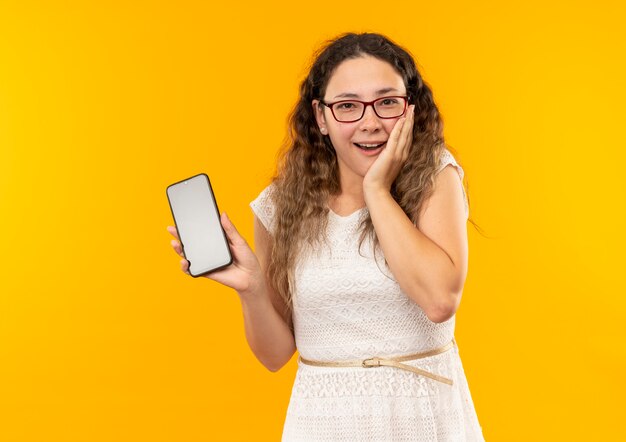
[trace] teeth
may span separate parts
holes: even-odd
[[[354,143],[361,147],[368,148],[373,148],[381,146],[385,143],[375,144],[366,144]]]

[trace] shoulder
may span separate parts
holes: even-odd
[[[273,232],[273,223],[275,211],[273,200],[272,198],[275,187],[274,183],[271,183],[264,188],[254,200],[250,202],[250,206],[254,214],[263,225],[268,232]]]
[[[448,163],[441,166],[435,177],[433,192],[430,196],[424,203],[422,207],[420,217],[420,224],[425,221],[425,218],[430,218],[432,222],[437,222],[441,219],[459,218],[465,221],[468,210],[467,202],[462,181],[463,173],[461,167],[452,163]]]
[[[464,172],[462,168],[458,163],[456,159],[450,151],[446,148],[443,152],[440,158],[439,167],[438,172],[445,170],[448,165],[452,165],[454,167],[451,169],[456,169],[458,175],[462,181],[464,176]],[[450,169],[452,168],[447,168]]]
[[[434,192],[438,194],[440,198],[444,198],[448,200],[456,201],[461,200],[461,205],[457,201],[456,206],[461,206],[465,215],[465,219],[469,218],[469,206],[466,191],[463,183],[464,175],[464,171],[450,151],[446,147],[441,156],[435,180],[435,187]]]

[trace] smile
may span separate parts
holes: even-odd
[[[366,150],[374,150],[382,146],[387,142],[385,141],[386,142],[376,143],[352,143],[354,144],[361,149]]]

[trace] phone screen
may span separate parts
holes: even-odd
[[[192,276],[198,276],[231,264],[232,258],[226,236],[221,226],[219,212],[208,176],[204,174],[200,174],[171,185],[167,187],[167,195],[185,257],[190,262],[189,271]]]

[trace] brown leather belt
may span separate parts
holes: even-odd
[[[336,362],[317,361],[305,359],[299,356],[299,360],[306,365],[321,367],[359,367],[368,368],[384,366],[394,367],[405,370],[445,383],[449,385],[453,385],[453,380],[440,376],[410,365],[400,363],[405,361],[414,360],[436,355],[444,352],[454,347],[455,341],[453,337],[450,343],[440,347],[429,351],[411,354],[403,356],[382,358],[380,357],[374,357],[362,360],[352,360]]]

